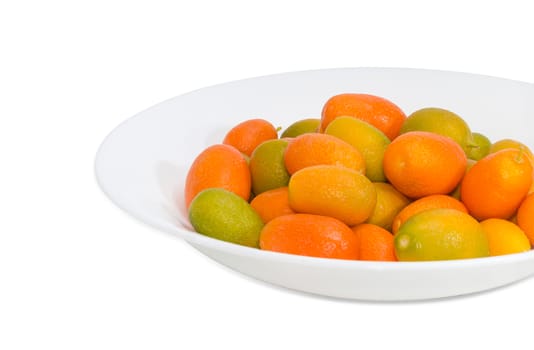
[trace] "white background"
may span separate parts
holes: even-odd
[[[106,135],[123,120],[163,100],[205,86],[248,77],[296,70],[359,66],[386,66],[445,69],[500,76],[534,83],[534,21],[526,1],[261,1],[44,1],[7,1],[0,4],[0,155],[1,173],[0,193],[0,349],[295,349],[312,348],[409,349],[522,348],[531,348],[534,278],[485,293],[436,301],[401,303],[376,303],[344,301],[307,295],[267,285],[233,272],[209,260],[182,241],[150,228],[117,209],[97,187],[92,166],[97,148]]]

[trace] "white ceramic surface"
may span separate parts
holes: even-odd
[[[113,202],[132,215],[154,227],[182,238],[214,260],[255,278],[292,289],[333,297],[368,300],[417,300],[460,295],[495,288],[524,278],[534,273],[534,251],[506,256],[478,259],[416,263],[347,261],[305,257],[262,251],[208,238],[192,231],[186,215],[182,199],[182,189],[186,171],[197,154],[209,145],[221,142],[225,132],[238,122],[254,117],[261,117],[283,127],[299,119],[320,116],[322,105],[330,96],[345,92],[357,92],[375,94],[392,100],[408,114],[419,108],[431,106],[447,108],[464,117],[474,131],[482,132],[494,140],[501,138],[517,138],[532,147],[534,140],[534,85],[526,83],[470,74],[428,70],[384,68],[347,68],[288,73],[243,80],[200,89],[161,103],[127,120],[110,133],[98,150],[95,167],[98,183]]]

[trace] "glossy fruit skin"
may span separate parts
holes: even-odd
[[[464,204],[458,200],[448,195],[432,195],[424,197],[412,202],[403,208],[394,218],[392,224],[392,232],[395,234],[404,222],[414,215],[426,210],[433,209],[455,209],[467,213],[468,211]]]
[[[489,154],[490,150],[492,144],[488,137],[480,133],[473,132],[472,135],[474,145],[468,149],[466,153],[469,159],[478,160],[482,159]]]
[[[287,171],[292,174],[306,167],[318,165],[338,165],[353,169],[363,174],[365,173],[365,160],[362,154],[355,148],[346,142],[336,137],[330,135],[315,133],[308,133],[296,137],[290,141],[284,155],[284,160]]]
[[[515,212],[527,194],[532,183],[532,175],[533,169],[529,159],[518,149],[504,149],[495,153],[490,154],[473,165],[463,178],[461,185],[461,199],[473,217],[479,220],[495,218],[509,219]]]
[[[256,147],[263,142],[269,140],[278,138],[277,130],[269,121],[262,119],[249,119],[238,124],[228,131],[223,140],[223,144],[227,144],[233,146],[246,155],[250,156]]]
[[[369,94],[351,93],[345,93],[332,96],[323,106],[320,131],[324,132],[331,121],[340,116],[346,116],[358,118],[371,124],[380,130],[391,140],[398,136],[401,127],[406,117],[405,113],[394,103],[385,98]]]
[[[359,254],[359,260],[372,261],[397,261],[395,253],[393,236],[390,232],[379,226],[365,223],[352,227],[353,232],[356,234],[358,242]]]
[[[269,190],[287,186],[290,176],[284,164],[284,157],[285,151],[288,145],[288,141],[284,139],[278,139],[276,140],[269,140],[264,142],[257,147],[252,154],[249,163],[251,178],[251,184],[252,192],[256,195]]]
[[[374,209],[371,215],[366,221],[366,223],[379,226],[392,233],[392,227],[394,219],[402,209],[409,205],[411,201],[401,193],[394,188],[390,183],[373,182],[377,195],[377,201]]]
[[[186,206],[188,207],[195,196],[204,189],[211,188],[223,188],[233,192],[246,200],[250,197],[251,185],[251,177],[248,165],[246,160],[238,150],[232,146],[221,144],[209,146],[196,157],[188,172],[185,183],[184,194]]]
[[[489,244],[484,231],[478,221],[467,214],[453,209],[430,209],[414,215],[403,224],[395,235],[395,252],[399,261],[422,261],[476,258],[489,256]]]
[[[467,123],[459,116],[451,111],[441,108],[430,107],[420,109],[410,114],[402,125],[400,133],[403,134],[412,131],[424,131],[434,133],[451,138],[460,145],[464,152],[468,153],[472,145],[474,145],[471,131]]]
[[[384,155],[384,173],[391,184],[398,190],[409,198],[415,199],[434,194],[447,194],[454,190],[464,175],[467,164],[467,157],[459,145],[450,138],[433,133],[421,131],[412,131],[407,133],[399,135],[387,148]]]
[[[495,153],[501,150],[508,149],[514,149],[521,150],[526,157],[530,160],[534,167],[534,155],[529,147],[522,143],[513,139],[501,139],[491,144],[489,151],[490,154]]]
[[[189,208],[189,219],[196,232],[217,239],[233,243],[251,247],[259,247],[259,236],[264,224],[261,218],[247,201],[236,195],[232,192],[218,188],[211,188],[201,191],[193,200]]]
[[[289,201],[288,186],[282,187],[262,192],[250,202],[252,208],[256,210],[264,222],[266,223],[278,216],[294,214],[294,212],[289,205]]]
[[[340,221],[334,218],[324,216],[308,214],[291,214],[277,217],[267,223],[261,232],[260,241],[260,249],[284,253],[316,257],[343,259],[349,259],[353,260],[358,258],[358,248],[355,234],[349,227]]]
[[[210,237],[245,246],[294,254],[331,258],[382,261],[420,261],[476,258],[528,251],[534,243],[534,197],[527,194],[534,192],[534,156],[526,145],[511,139],[500,140],[492,144],[483,134],[471,133],[468,125],[455,113],[439,108],[423,108],[407,117],[396,105],[378,96],[350,93],[333,96],[324,106],[320,119],[302,119],[289,126],[278,140],[278,130],[268,120],[251,119],[237,125],[227,133],[222,144],[210,146],[197,156],[188,173],[184,193],[191,223],[197,232]],[[436,198],[448,198],[444,200],[429,201]]]
[[[376,191],[372,183],[365,176],[354,170],[338,166],[326,165],[320,165],[304,168],[293,174],[289,182],[289,205],[295,212],[329,216],[340,220],[350,226],[364,222],[371,215],[376,203]]]
[[[288,126],[281,134],[281,138],[293,138],[301,135],[307,133],[313,133],[318,132],[321,120],[317,118],[309,118],[305,119],[299,120]]]
[[[488,238],[489,246],[490,256],[496,256],[517,253],[524,252],[530,250],[530,243],[528,238],[521,228],[515,224],[507,220],[494,218],[485,220],[480,223]]]
[[[369,123],[359,119],[351,117],[346,117],[342,116],[333,120],[328,126],[324,132],[327,134],[334,136],[350,144],[358,150],[363,156],[365,160],[365,174],[372,182],[382,182],[386,181],[383,169],[383,159],[385,151],[390,142],[389,138],[381,131]]]

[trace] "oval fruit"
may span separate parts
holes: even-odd
[[[262,192],[249,202],[253,209],[255,209],[265,223],[266,223],[276,217],[289,214],[293,214],[295,212],[289,207],[288,190],[286,186]]]
[[[359,254],[359,260],[376,261],[397,261],[394,249],[394,240],[393,236],[390,232],[379,226],[371,224],[364,223],[352,227],[353,232],[356,234],[358,242]]]
[[[317,165],[338,165],[353,169],[361,173],[365,173],[365,160],[362,154],[355,148],[346,142],[333,136],[319,133],[309,133],[298,136],[291,140],[285,152],[284,159],[286,168],[290,174],[306,167]]]
[[[201,191],[193,200],[189,208],[189,219],[195,231],[204,235],[221,240],[251,247],[258,247],[260,231],[263,229],[264,224],[261,218],[247,201],[231,192],[220,188],[212,188]]]
[[[323,107],[321,121],[320,131],[324,131],[331,122],[338,117],[343,116],[347,116],[357,118],[367,122],[379,129],[391,140],[398,136],[401,127],[406,117],[405,113],[396,105],[392,102],[382,97],[368,94],[348,93],[333,96],[327,101]]]
[[[399,261],[419,261],[460,259],[483,257],[489,256],[489,247],[488,240],[482,227],[474,218],[467,214],[454,209],[431,209],[414,215],[401,226],[394,238],[396,255]]]
[[[246,200],[250,197],[251,185],[251,177],[247,161],[237,149],[230,145],[218,144],[209,147],[200,153],[193,162],[186,177],[184,193],[186,206],[188,207],[195,196],[201,191],[208,188],[223,188],[233,192]]]
[[[326,129],[325,133],[336,137],[348,143],[357,149],[363,155],[365,162],[365,174],[372,182],[382,182],[386,181],[383,169],[383,159],[385,151],[390,142],[389,138],[382,132],[371,124],[356,118],[343,116],[337,118],[330,123]]]
[[[388,145],[384,157],[384,172],[387,178],[395,188],[408,197],[417,198],[435,194],[447,194],[454,190],[464,175],[467,164],[467,158],[461,147],[454,141],[446,136],[424,131],[413,131],[400,135]]]
[[[326,258],[349,259],[358,259],[358,253],[357,238],[355,234],[347,225],[336,219],[324,216],[307,214],[292,214],[277,217],[268,222],[262,230],[260,237],[260,248],[266,250],[291,254]]]
[[[410,200],[394,188],[391,184],[379,182],[373,182],[377,195],[377,201],[374,209],[371,215],[367,220],[366,223],[376,225],[381,227],[388,231],[392,232],[392,227],[394,219],[400,211],[410,204]]]
[[[350,226],[364,222],[371,214],[375,206],[377,197],[375,188],[370,180],[357,171],[344,167],[328,165],[320,165],[304,168],[293,174],[289,182],[289,205],[296,212],[330,216],[340,220]]]
[[[488,137],[483,134],[474,132],[472,135],[473,142],[473,146],[468,149],[466,153],[469,159],[475,160],[479,160],[483,158],[489,154],[491,146],[492,146],[491,142]]]
[[[461,199],[473,217],[479,220],[494,218],[508,219],[513,215],[527,194],[531,186],[533,169],[530,161],[523,151],[515,149],[504,149],[495,153],[490,154],[473,165],[463,178],[461,185]]]
[[[307,133],[311,133],[318,132],[319,127],[320,123],[320,119],[314,118],[307,119],[303,119],[295,122],[286,128],[281,134],[281,138],[287,138],[285,137],[292,138]]]
[[[516,253],[522,252],[530,250],[530,243],[528,237],[519,226],[507,220],[493,218],[485,220],[480,223],[488,238],[489,246],[490,256],[495,256]]]
[[[256,195],[272,189],[287,186],[290,176],[284,164],[284,154],[288,144],[287,140],[278,139],[276,140],[269,140],[264,142],[257,147],[252,154],[249,163],[251,178],[251,182],[252,192]]]
[[[524,153],[534,166],[534,155],[528,146],[516,140],[512,139],[501,139],[490,145],[489,154],[495,153],[501,150],[508,149],[517,149],[523,151]]]
[[[423,197],[405,206],[394,218],[392,222],[392,232],[395,234],[399,229],[403,223],[413,216],[421,212],[431,209],[453,209],[468,213],[467,209],[463,203],[452,196],[444,195],[432,195]]]
[[[277,129],[269,122],[263,119],[250,119],[240,123],[232,128],[224,137],[223,144],[227,144],[233,146],[246,155],[250,156],[256,147],[263,142],[272,139],[278,139]]]
[[[448,110],[440,108],[433,108],[432,107],[418,110],[409,115],[403,124],[400,132],[401,134],[413,131],[423,131],[435,133],[452,139],[457,142],[466,153],[470,153],[470,149],[474,144],[472,134],[468,124],[458,115]]]

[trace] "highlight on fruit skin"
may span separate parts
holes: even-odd
[[[259,245],[259,236],[264,224],[258,213],[252,208],[248,202],[239,196],[232,192],[221,188],[209,188],[198,193],[192,201],[188,211],[189,215],[189,219],[196,232],[217,239],[241,245],[257,248]]]
[[[481,133],[472,133],[464,120],[448,110],[437,108],[423,108],[406,117],[403,111],[389,100],[369,94],[346,93],[333,96],[324,105],[320,119],[299,119],[284,130],[280,139],[277,134],[282,128],[275,129],[269,121],[257,118],[239,123],[229,130],[222,143],[206,147],[192,162],[185,181],[184,198],[191,223],[196,232],[209,237],[245,246],[283,253],[341,259],[381,261],[418,261],[466,259],[524,252],[534,247],[534,156],[527,145],[513,139],[502,139],[493,143]]]
[[[348,143],[332,135],[316,133],[307,133],[296,137],[289,143],[285,151],[284,160],[285,166],[290,175],[306,167],[317,165],[337,165],[352,169],[365,175],[366,165],[364,157],[359,150]]]
[[[257,118],[247,120],[240,123],[227,132],[222,143],[230,145],[234,147],[249,157],[255,148],[260,144],[265,141],[278,138],[277,129],[267,120]]]
[[[464,176],[467,165],[467,157],[461,147],[454,141],[446,136],[424,131],[411,131],[400,135],[390,143],[386,149],[383,162],[385,175],[388,180],[395,188],[408,197],[414,199],[436,194],[447,194],[453,191]]]
[[[376,191],[371,181],[355,170],[335,165],[318,165],[301,169],[291,176],[289,183],[289,205],[296,212],[329,216],[337,219],[350,226],[362,223],[369,218],[376,204]]]
[[[331,121],[343,115],[360,119],[369,123],[381,131],[391,140],[398,136],[402,125],[406,118],[406,114],[394,103],[386,98],[370,94],[360,93],[343,93],[330,97],[324,105],[321,114],[321,119],[320,132],[324,132]]]
[[[334,136],[348,143],[357,149],[362,155],[365,161],[365,174],[372,182],[385,182],[386,178],[384,174],[383,165],[383,160],[386,149],[390,142],[389,138],[381,131],[369,123],[357,118],[342,116],[332,120],[323,133]]]
[[[289,204],[289,192],[287,186],[277,188],[265,191],[256,196],[250,201],[250,205],[255,209],[265,223],[266,223],[279,216],[295,213]]]
[[[288,184],[290,176],[284,163],[284,158],[285,152],[289,144],[288,140],[282,139],[276,139],[266,141],[257,146],[252,153],[249,162],[249,167],[251,179],[251,189],[254,195],[258,195],[266,191],[285,186]]]
[[[310,214],[290,214],[275,218],[267,223],[262,230],[260,236],[260,249],[284,253],[316,257],[354,260],[358,259],[358,243],[356,235],[346,224],[334,218],[326,216]]]
[[[464,176],[461,185],[461,200],[465,205],[472,216],[479,220],[494,218],[510,219],[517,210],[531,187],[533,175],[533,167],[527,156],[519,149],[503,149],[487,156],[475,163]]]
[[[395,234],[406,220],[418,213],[431,209],[455,209],[467,213],[468,211],[464,204],[460,201],[448,195],[429,195],[412,202],[404,207],[393,219],[392,224],[392,233]]]
[[[492,256],[496,256],[524,252],[530,250],[530,243],[528,238],[524,231],[517,225],[507,220],[501,219],[493,218],[491,219],[486,219],[480,223],[488,238],[490,254]]]
[[[403,223],[395,235],[395,252],[399,261],[423,261],[477,258],[489,256],[489,245],[487,237],[480,223],[468,214],[454,209],[430,209],[416,214]]]
[[[195,159],[189,169],[186,177],[184,189],[184,198],[187,208],[198,193],[207,188],[224,188],[236,194],[246,200],[250,197],[251,187],[251,177],[248,165],[246,160],[238,150],[231,146],[223,144],[217,144],[208,147],[199,154]]]
[[[462,117],[455,113],[446,109],[434,107],[427,107],[417,110],[409,115],[402,125],[400,133],[402,134],[413,131],[425,131],[435,133],[450,138],[460,145],[466,154],[470,153],[472,148],[478,146],[474,141],[472,133],[468,125]]]

